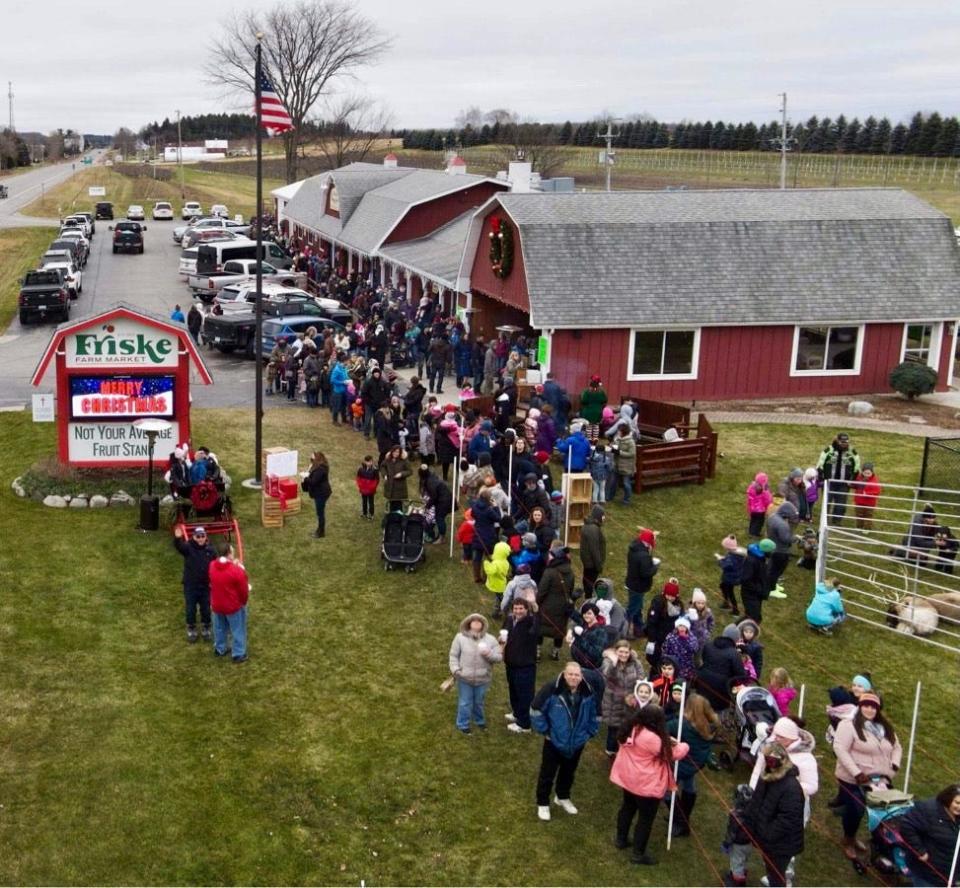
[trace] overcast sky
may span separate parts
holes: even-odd
[[[790,4],[741,0],[520,0],[516,2],[462,3],[457,0],[358,0],[355,6],[395,40],[381,64],[362,72],[362,86],[390,106],[397,126],[451,126],[458,111],[469,106],[513,108],[525,117],[547,120],[588,120],[607,108],[619,117],[644,111],[662,120],[768,121],[777,115],[780,91],[788,92],[790,119],[807,119],[811,115],[888,116],[896,122],[918,109],[960,113],[960,10],[951,0],[804,0]],[[4,3],[0,36],[0,81],[13,81],[15,125],[21,131],[71,127],[85,132],[112,133],[121,125],[136,129],[153,119],[205,112],[245,110],[249,102],[224,98],[204,81],[201,67],[220,20],[235,10],[274,5],[216,0],[156,0],[149,4],[117,0],[47,0],[41,3]],[[8,123],[5,102],[0,122]]]

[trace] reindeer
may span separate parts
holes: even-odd
[[[910,593],[910,578],[908,570],[900,565],[900,571],[903,577],[904,591],[902,595],[891,596],[883,594],[889,603],[887,610],[887,624],[900,633],[925,637],[933,634],[939,626],[940,613],[935,604],[923,597]],[[880,588],[876,582],[876,572],[867,579],[876,588]],[[945,607],[954,607],[953,603],[945,603]]]

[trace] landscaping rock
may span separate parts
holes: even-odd
[[[134,504],[134,499],[124,491],[119,491],[111,496],[109,501],[111,506],[130,506]]]
[[[98,495],[94,495],[89,500],[89,507],[94,509],[105,508],[109,505],[109,501],[106,496]]]
[[[851,415],[856,416],[864,416],[870,414],[875,409],[871,403],[864,401],[853,401],[848,404],[847,412]]]
[[[86,497],[82,496],[74,496],[69,503],[69,507],[79,509],[88,507],[88,501]]]
[[[54,495],[48,495],[43,500],[44,505],[54,508],[67,508],[67,500],[62,497]]]
[[[27,496],[26,492],[20,483],[20,479],[18,476],[12,483],[12,489],[15,494],[19,497],[23,498]]]

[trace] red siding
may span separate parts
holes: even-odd
[[[948,385],[954,353],[954,333],[955,323],[948,322],[944,324],[938,372],[938,380],[937,391],[945,391],[949,389]]]
[[[426,236],[469,210],[480,206],[496,193],[506,190],[507,186],[493,183],[481,183],[410,208],[384,243],[391,243],[415,239]]]
[[[529,303],[521,245],[519,232],[501,207],[497,205],[484,218],[483,227],[471,271],[471,289],[491,297],[529,314]],[[512,230],[514,241],[514,258],[513,267],[507,278],[502,280],[493,274],[489,257],[490,246],[489,242],[490,218],[499,215]]]
[[[473,305],[474,311],[470,319],[470,334],[476,336],[481,336],[485,339],[496,338],[498,326],[508,325],[526,328],[529,324],[529,319],[526,313],[474,291],[473,296]]]
[[[612,399],[628,393],[645,398],[682,401],[842,395],[889,391],[888,373],[899,362],[903,331],[903,324],[872,324],[866,326],[859,376],[789,376],[794,330],[792,326],[764,327],[716,327],[701,329],[698,376],[696,380],[670,381],[628,381],[629,330],[556,330],[552,342],[551,371],[570,392],[580,392],[593,372],[600,375]]]

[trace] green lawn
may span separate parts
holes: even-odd
[[[505,678],[498,668],[488,704],[491,728],[484,736],[463,737],[453,729],[454,698],[440,693],[449,644],[462,615],[490,604],[462,566],[431,546],[428,563],[412,576],[381,571],[377,525],[359,521],[353,474],[367,446],[354,432],[333,429],[320,413],[278,408],[268,412],[263,443],[327,451],[335,480],[325,541],[313,541],[310,505],[282,531],[259,528],[257,496],[236,492],[252,582],[249,662],[241,667],[215,660],[206,646],[185,644],[178,584],[180,563],[165,532],[144,537],[134,531],[135,511],[60,512],[15,499],[8,484],[37,457],[54,452],[54,426],[32,424],[26,414],[0,414],[0,574],[4,579],[0,608],[0,882],[35,884],[358,884],[717,884],[726,866],[719,849],[733,778],[705,771],[694,822],[696,838],[679,840],[668,855],[659,823],[650,845],[661,866],[638,871],[610,846],[618,800],[599,741],[586,750],[573,795],[582,813],[541,825],[535,818],[533,791],[541,741],[504,730]],[[787,576],[788,600],[767,605],[766,669],[785,664],[798,684],[806,681],[810,729],[823,738],[825,689],[869,667],[886,696],[889,715],[907,737],[915,679],[926,682],[913,787],[925,794],[956,778],[956,666],[917,642],[849,624],[832,639],[811,636],[802,625],[811,579],[792,566]],[[685,596],[696,582],[717,602],[714,552],[725,533],[744,528],[741,489],[760,468],[777,477],[795,464],[808,465],[832,433],[809,427],[724,426],[717,478],[704,487],[659,490],[610,509],[608,573],[621,584],[626,543],[640,522],[661,529],[662,574],[679,576]],[[825,811],[831,788],[832,755],[820,748],[823,786],[799,866],[802,884],[850,884],[853,877],[837,846],[839,823]],[[235,480],[252,473],[250,415],[236,411],[195,411],[195,442],[213,447]],[[855,442],[887,482],[915,482],[922,452],[919,440],[859,432]],[[550,663],[541,666],[540,682],[556,673]]]
[[[27,270],[35,268],[44,252],[56,235],[56,230],[52,228],[38,227],[36,228],[8,229],[0,230],[0,300],[0,331],[4,330],[16,314],[20,287],[20,281]]]

